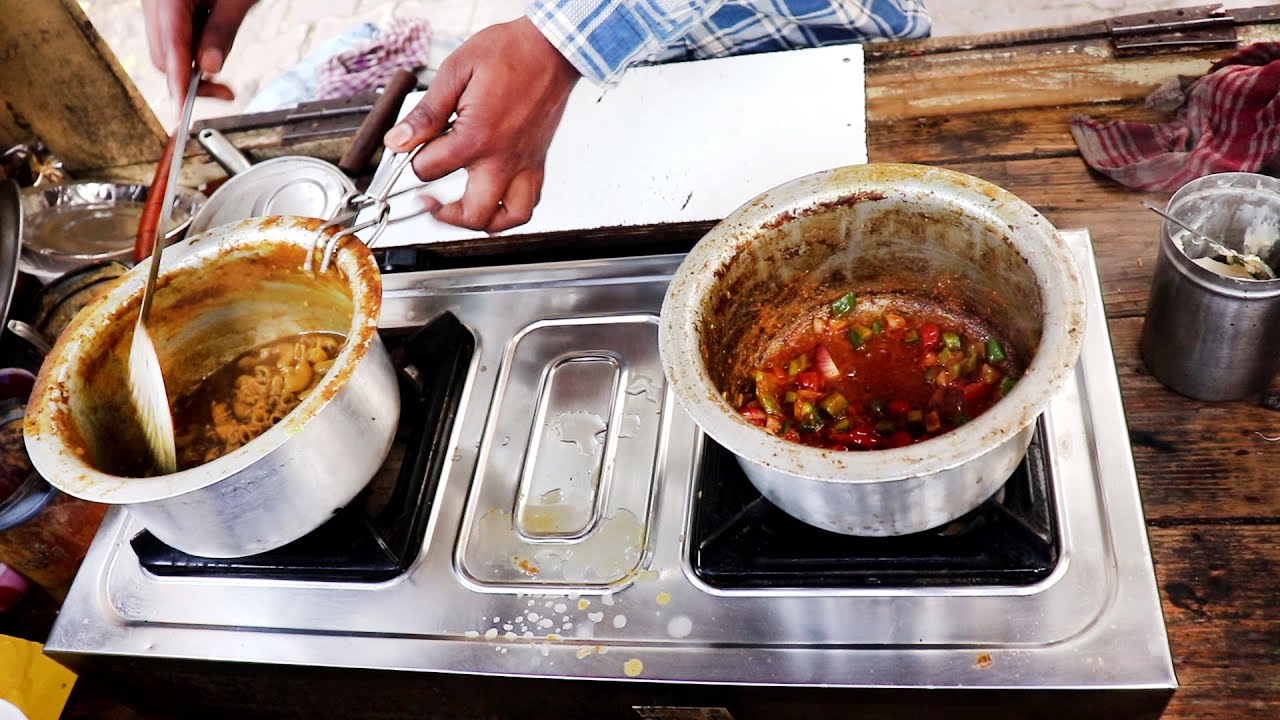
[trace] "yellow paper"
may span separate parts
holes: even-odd
[[[6,636],[0,635],[0,698],[14,705],[31,720],[57,720],[63,709],[76,678],[73,672],[43,654],[41,644]]]

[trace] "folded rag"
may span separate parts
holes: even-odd
[[[1140,190],[1172,192],[1193,179],[1212,173],[1234,171],[1258,172],[1271,166],[1280,156],[1280,42],[1255,43],[1214,64],[1206,75],[1197,79],[1175,78],[1148,97],[1147,104],[1158,109],[1178,110],[1173,121],[1157,124],[1122,121],[1102,121],[1075,114],[1069,120],[1070,130],[1087,164],[1122,184]]]
[[[376,35],[366,42],[337,54],[316,68],[316,99],[327,99],[349,97],[381,88],[398,68],[413,71],[428,65],[432,34],[430,24],[424,19],[397,19],[380,28]]]

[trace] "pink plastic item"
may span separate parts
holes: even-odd
[[[29,588],[29,583],[26,578],[19,573],[3,563],[0,563],[0,613],[7,611],[19,602],[25,595]]]

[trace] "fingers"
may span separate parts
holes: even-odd
[[[235,96],[234,91],[227,85],[206,80],[202,80],[198,86],[197,93],[198,97],[208,97],[228,101],[234,100]]]
[[[428,142],[413,160],[412,166],[417,177],[425,182],[429,182],[445,176],[465,166],[476,158],[481,144],[467,138],[468,134],[466,130],[455,129]]]
[[[421,101],[398,123],[384,135],[384,145],[394,152],[406,151],[421,143],[429,141],[443,133],[469,79],[450,69],[450,65],[447,60],[440,70]]]
[[[170,95],[180,105],[190,77],[193,48],[196,52],[201,71],[212,74],[220,71],[244,17],[256,0],[223,0],[211,4],[211,11],[201,30],[198,49],[193,38],[196,11],[209,5],[191,0],[143,0],[143,9],[150,57],[154,65],[165,74]],[[230,88],[222,84],[202,82],[198,91],[198,95],[229,100],[235,98]]]
[[[220,72],[226,57],[231,48],[239,28],[248,12],[255,5],[255,0],[222,0],[214,4],[201,34],[197,55],[201,71],[210,74]]]
[[[525,171],[511,180],[501,198],[492,193],[492,189],[501,186],[503,182],[500,175],[470,175],[464,195],[459,201],[442,206],[433,197],[425,196],[419,199],[419,203],[439,220],[454,225],[492,233],[501,232],[528,222],[539,200],[543,179],[541,172]]]
[[[457,201],[445,205],[434,213],[435,218],[446,223],[475,230],[486,229],[499,210],[499,204],[508,186],[508,178],[489,167],[478,167],[470,171],[463,197]]]
[[[543,180],[541,172],[527,171],[516,176],[508,188],[497,211],[484,229],[490,233],[497,233],[524,224],[531,219],[534,207],[538,204]]]

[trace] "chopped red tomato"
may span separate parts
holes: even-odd
[[[919,331],[922,344],[927,348],[936,348],[940,341],[941,333],[938,325],[930,323],[921,326]]]
[[[889,415],[896,420],[900,419],[905,420],[910,408],[907,402],[901,399],[896,398],[889,401],[888,406]]]
[[[743,419],[789,441],[835,450],[865,450],[901,447],[949,432],[989,408],[1013,387],[1020,370],[1016,360],[980,321],[940,312],[914,315],[867,302],[851,307],[845,315],[817,316],[788,332],[788,342],[759,366],[737,401]]]
[[[805,371],[798,373],[795,377],[795,382],[797,386],[806,390],[815,391],[820,391],[823,386],[823,379],[819,373],[815,371]]]

